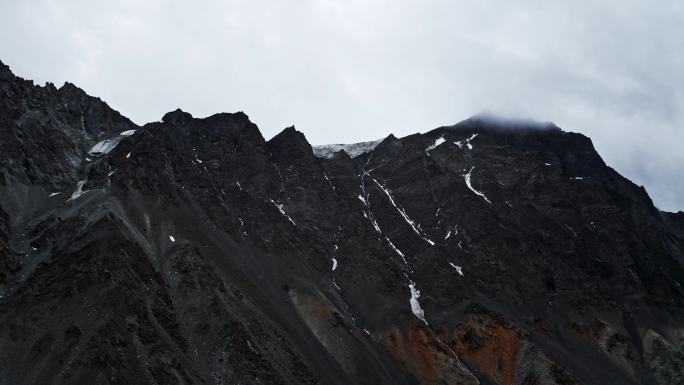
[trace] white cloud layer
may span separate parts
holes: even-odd
[[[67,80],[102,98],[138,123],[158,120],[165,112],[180,107],[200,117],[221,111],[245,111],[260,127],[267,138],[293,123],[314,143],[338,143],[376,139],[391,133],[404,135],[455,122],[482,111],[554,122],[565,130],[581,132],[591,137],[606,162],[637,183],[644,184],[661,210],[684,210],[684,32],[684,2],[676,0],[654,2],[632,0],[578,1],[330,0],[133,1],[99,2],[80,0],[0,0],[0,56],[19,76],[60,84]]]

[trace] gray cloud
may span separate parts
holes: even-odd
[[[293,123],[314,143],[341,143],[375,139],[389,134],[404,135],[456,122],[482,111],[554,122],[565,130],[581,132],[591,137],[607,163],[637,183],[644,184],[661,210],[684,210],[684,74],[684,35],[679,31],[684,23],[684,3],[678,0],[664,0],[657,3],[636,0],[576,1],[399,1],[395,0],[215,1],[196,2],[163,0],[103,2],[54,0],[0,1],[0,57],[18,74],[41,83],[70,81],[105,100],[138,123],[157,120],[166,112],[179,106],[199,117],[217,112],[244,110],[268,138]]]

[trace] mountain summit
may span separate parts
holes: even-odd
[[[161,121],[139,127],[101,101],[71,86],[37,86],[0,67],[0,384],[543,384],[682,384],[684,319],[683,298],[684,219],[681,214],[659,212],[645,191],[606,166],[588,138],[551,125],[477,117],[420,134],[352,145],[313,146],[293,126],[267,141],[243,112],[196,118],[180,109],[167,113]]]

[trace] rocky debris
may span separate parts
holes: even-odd
[[[402,138],[391,136],[371,146],[348,146],[323,156],[292,126],[267,141],[244,113],[222,113],[199,119],[179,109],[168,113],[160,121],[139,127],[73,85],[39,87],[15,76],[0,63],[0,342],[0,383],[98,383],[433,384],[675,384],[681,376],[683,319],[682,300],[684,238],[681,213],[659,213],[644,190],[606,166],[588,138],[548,124],[477,116],[457,124]]]

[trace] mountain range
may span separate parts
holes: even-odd
[[[549,124],[479,116],[423,133],[350,145],[311,146],[302,133],[290,126],[267,141],[245,113],[222,113],[199,119],[179,109],[165,114],[161,121],[140,126],[72,84],[39,86],[16,76],[0,62],[0,384],[453,384],[528,385],[681,384],[684,366],[684,214],[658,211],[646,192],[605,164],[587,137]]]

